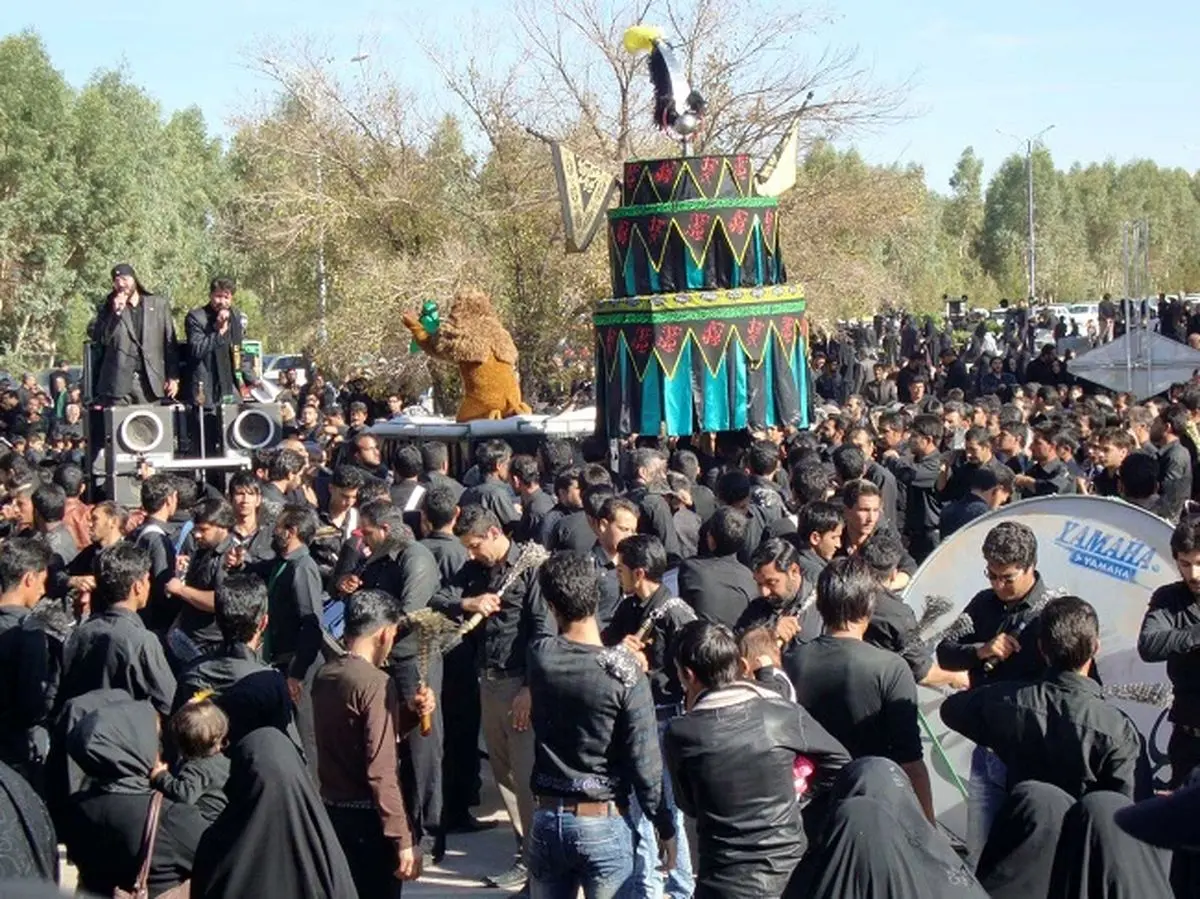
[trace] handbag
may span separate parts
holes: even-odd
[[[113,899],[150,899],[148,883],[164,794],[155,791],[149,805],[139,852],[139,870],[131,891],[116,887],[113,892]],[[185,882],[160,894],[156,899],[190,899],[190,882]]]

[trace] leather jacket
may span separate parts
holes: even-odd
[[[687,713],[670,721],[664,736],[664,753],[679,808],[697,820],[700,865],[697,881],[700,892],[729,899],[767,899],[780,896],[794,868],[806,850],[807,842],[792,771],[798,754],[814,764],[811,792],[805,799],[822,794],[850,758],[845,748],[799,706],[754,683],[740,681],[705,692]]]

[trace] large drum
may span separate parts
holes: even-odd
[[[1166,683],[1165,664],[1144,664],[1137,655],[1136,644],[1141,621],[1154,589],[1179,579],[1170,550],[1171,527],[1167,522],[1139,508],[1114,499],[1086,496],[1054,496],[1031,499],[1003,507],[974,521],[936,548],[915,574],[903,596],[920,620],[925,610],[941,605],[945,610],[921,631],[934,640],[950,626],[974,595],[988,586],[981,546],[990,529],[1003,521],[1016,521],[1031,527],[1038,540],[1038,569],[1048,588],[1056,593],[1078,595],[1096,607],[1101,626],[1101,650],[1096,663],[1106,691],[1136,698],[1113,699],[1128,713],[1146,737],[1157,782],[1169,780],[1165,754],[1169,728],[1157,686]],[[961,839],[966,839],[966,788],[973,744],[943,726],[939,712],[944,692],[923,687],[919,689],[936,814],[943,827]]]

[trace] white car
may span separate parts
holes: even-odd
[[[281,372],[289,368],[295,369],[297,386],[304,387],[307,382],[307,373],[304,358],[299,355],[268,355],[263,356],[263,379],[270,382],[277,387],[279,383]]]
[[[1073,304],[1068,307],[1069,313],[1068,324],[1077,324],[1081,335],[1087,336],[1089,322],[1093,324],[1099,329],[1099,303],[1087,303]]]

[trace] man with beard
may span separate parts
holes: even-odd
[[[1157,589],[1152,596],[1141,626],[1138,642],[1138,653],[1145,662],[1167,662],[1167,674],[1173,686],[1173,699],[1169,717],[1174,726],[1168,747],[1172,776],[1171,788],[1176,789],[1188,781],[1189,775],[1200,762],[1200,655],[1193,651],[1200,646],[1200,543],[1200,519],[1186,519],[1176,527],[1171,540],[1171,549],[1181,580]]]
[[[938,494],[937,485],[943,459],[939,450],[944,431],[943,422],[939,416],[921,414],[913,420],[909,445],[914,459],[910,462],[902,458],[896,450],[888,450],[884,457],[890,459],[889,465],[898,482],[907,494],[904,532],[909,538],[909,552],[919,564],[939,543],[938,526],[942,502]]]
[[[492,886],[520,889],[528,878],[524,849],[533,818],[532,776],[534,745],[530,722],[530,694],[526,682],[528,647],[538,637],[554,633],[554,626],[540,592],[536,568],[521,571],[510,584],[508,577],[521,554],[521,548],[507,537],[497,517],[481,506],[464,506],[454,529],[471,559],[434,598],[430,606],[460,621],[479,613],[484,616],[479,641],[479,668],[483,732],[493,773],[518,841],[518,855],[511,870],[485,879]]]
[[[268,579],[269,609],[267,640],[270,650],[269,662],[287,677],[288,690],[296,711],[295,716],[310,771],[316,779],[317,756],[310,690],[312,679],[320,663],[323,639],[323,593],[320,571],[308,548],[318,528],[317,513],[309,506],[287,505],[276,519],[272,544],[278,558],[269,564],[272,570]]]
[[[240,386],[256,384],[251,357],[242,355],[241,346],[245,336],[242,315],[232,307],[237,285],[231,277],[216,277],[210,283],[209,304],[189,311],[185,321],[185,329],[191,366],[192,401],[198,405],[213,405],[240,397]]]
[[[68,566],[68,588],[75,593],[75,614],[80,620],[87,619],[91,609],[91,593],[96,589],[95,568],[96,559],[103,550],[123,540],[129,512],[123,507],[111,501],[104,501],[93,506],[90,511],[89,542]]]
[[[184,578],[174,577],[166,583],[166,593],[180,601],[179,615],[167,635],[167,644],[178,668],[220,644],[222,637],[214,616],[215,594],[223,581],[227,556],[235,543],[230,533],[235,523],[233,508],[222,497],[204,500],[192,512],[193,529],[191,533],[197,550],[193,558],[187,561]]]
[[[972,686],[1005,681],[1031,681],[1040,678],[1047,666],[1038,649],[1040,608],[1047,588],[1037,570],[1037,538],[1028,526],[1015,522],[1002,522],[989,531],[982,546],[986,577],[992,586],[975,595],[937,648],[937,662],[946,671],[967,671]],[[973,859],[978,859],[1007,791],[1007,772],[998,758],[984,747],[976,747],[972,757],[968,807],[968,848]]]
[[[398,602],[399,612],[406,615],[426,607],[441,585],[436,559],[428,549],[416,541],[406,524],[404,512],[389,501],[377,500],[360,509],[360,526],[364,542],[371,553],[360,573],[345,575],[338,582],[339,591],[348,598],[361,589],[384,591]],[[438,711],[433,713],[431,733],[406,741],[400,750],[406,774],[405,793],[416,836],[425,852],[432,852],[441,826],[442,804],[442,781],[443,715]],[[388,667],[402,703],[414,702],[421,685],[417,662],[418,642],[416,634],[411,632],[396,640],[388,659]],[[441,693],[443,674],[441,652],[432,652],[425,681],[435,697]]]
[[[179,388],[175,330],[169,304],[166,299],[149,293],[139,282],[132,267],[121,263],[112,269],[113,288],[89,328],[93,348],[94,398],[103,405],[142,404],[175,397]]]
[[[649,448],[639,448],[632,454],[630,463],[633,474],[633,481],[627,493],[627,498],[639,507],[639,532],[657,536],[667,552],[669,564],[673,567],[682,560],[681,548],[674,524],[672,511],[661,490],[666,484],[667,460],[665,455],[657,450]]]
[[[757,627],[765,627],[772,631],[780,645],[786,646],[798,638],[805,641],[813,639],[821,633],[822,623],[814,605],[801,613],[800,607],[815,587],[815,579],[810,582],[805,578],[798,553],[792,544],[781,538],[770,538],[762,544],[752,560],[751,567],[761,595],[751,601],[737,622],[734,631],[739,634]]]
[[[1033,463],[1026,472],[1015,477],[1014,483],[1022,499],[1038,496],[1075,493],[1075,480],[1071,473],[1058,456],[1057,449],[1059,434],[1057,430],[1049,425],[1035,428],[1029,449],[1030,458]]]
[[[949,467],[943,470],[939,480],[943,502],[951,503],[966,497],[971,489],[972,472],[982,467],[998,468],[1003,465],[993,454],[990,436],[984,427],[971,427],[965,434],[963,449],[950,454]]]

